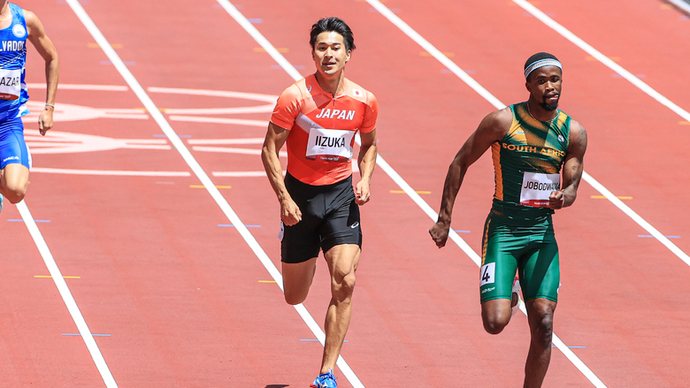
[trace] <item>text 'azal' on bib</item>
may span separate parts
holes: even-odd
[[[12,70],[6,69],[0,69],[0,99],[7,100],[15,100],[19,98],[21,90],[21,70],[19,69]]]

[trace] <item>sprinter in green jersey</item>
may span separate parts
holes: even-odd
[[[482,241],[482,265],[480,269],[480,289],[482,318],[485,330],[492,334],[499,334],[511,319],[511,307],[518,303],[511,289],[517,272],[526,306],[531,334],[530,347],[525,367],[524,387],[541,387],[551,356],[554,311],[556,307],[560,275],[558,249],[554,234],[551,216],[555,210],[572,205],[576,198],[583,170],[583,160],[587,144],[586,131],[580,124],[558,109],[562,80],[562,65],[555,56],[547,53],[537,53],[528,59],[524,66],[525,85],[529,93],[529,100],[488,114],[458,152],[450,166],[445,181],[438,221],[429,231],[437,246],[441,249],[447,241],[455,199],[467,169],[491,147],[495,173],[495,191],[492,208],[487,218]]]

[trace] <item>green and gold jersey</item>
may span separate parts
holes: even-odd
[[[559,110],[555,119],[549,122],[539,121],[532,117],[525,102],[509,106],[514,116],[511,126],[505,137],[492,145],[492,153],[495,175],[494,209],[502,211],[524,207],[539,208],[548,207],[548,197],[551,192],[560,190],[560,173],[569,143],[570,116]]]

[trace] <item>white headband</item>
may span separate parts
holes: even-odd
[[[551,58],[544,59],[538,60],[528,66],[524,71],[525,79],[535,70],[541,67],[548,66],[556,66],[562,70],[562,64],[558,60]]]

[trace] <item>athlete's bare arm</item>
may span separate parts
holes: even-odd
[[[513,117],[509,107],[493,112],[486,116],[479,125],[477,129],[467,140],[459,151],[450,165],[445,180],[438,221],[428,232],[439,248],[445,247],[452,217],[452,212],[455,200],[467,170],[475,161],[479,159],[492,144],[502,139],[508,133]]]
[[[45,62],[46,88],[46,104],[54,105],[57,91],[59,74],[59,64],[57,51],[49,37],[46,35],[42,24],[36,15],[32,12],[25,10],[25,17],[28,33],[28,39],[34,46]],[[39,116],[39,132],[44,136],[46,132],[53,127],[53,115],[54,107],[46,105]]]
[[[264,142],[261,155],[264,167],[270,183],[278,198],[281,208],[281,219],[285,225],[290,226],[297,224],[302,218],[302,213],[287,191],[282,173],[282,168],[279,157],[279,151],[283,146],[289,134],[289,131],[270,122]]]
[[[577,122],[572,119],[570,127],[570,140],[568,150],[565,157],[562,173],[563,186],[562,190],[551,193],[549,207],[553,209],[558,209],[572,205],[576,198],[583,171],[583,161],[587,146],[587,136],[585,128]]]
[[[361,145],[358,160],[358,165],[360,172],[361,180],[357,183],[355,192],[356,196],[355,202],[359,205],[363,205],[370,200],[370,182],[375,166],[377,155],[376,132],[376,128],[374,130],[368,133],[360,133],[361,141]]]

